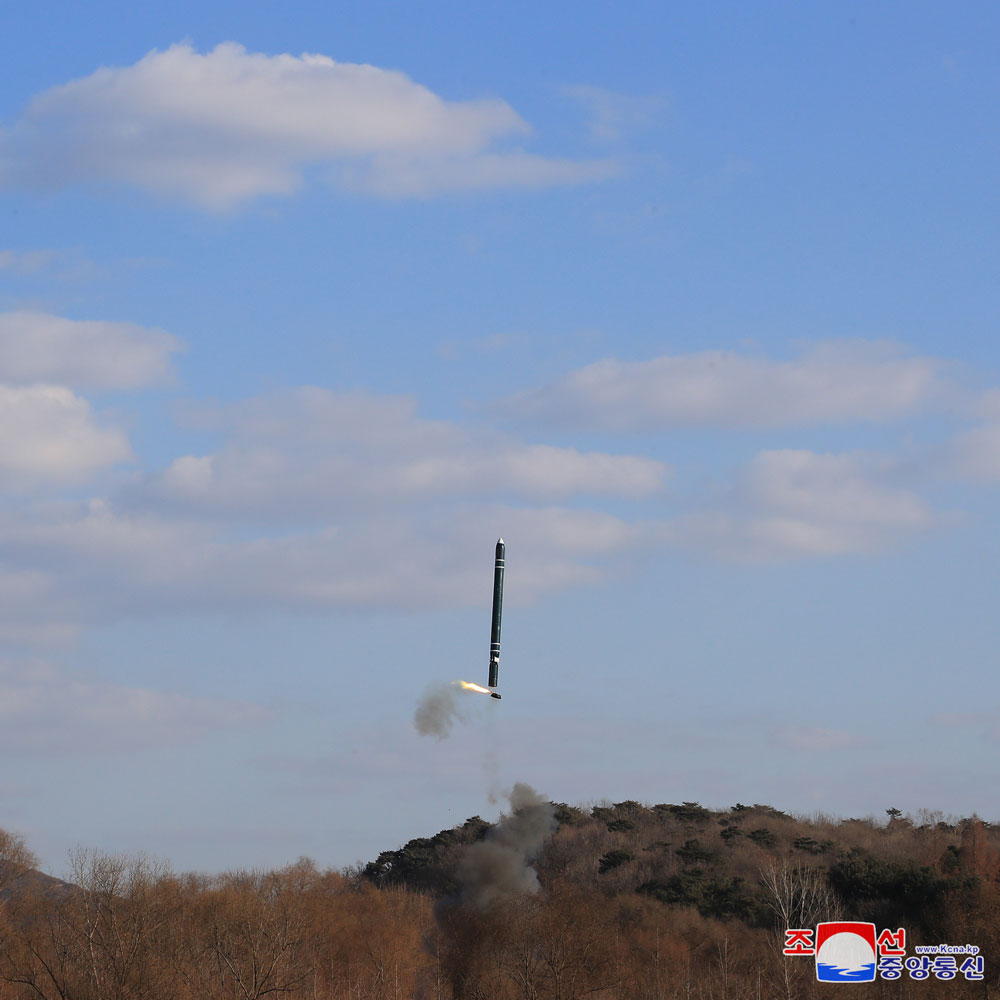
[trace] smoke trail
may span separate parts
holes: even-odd
[[[426,736],[435,735],[440,741],[448,737],[454,724],[465,719],[457,703],[462,690],[456,686],[456,682],[434,684],[428,687],[415,709],[414,724],[419,733]]]
[[[517,783],[510,794],[511,814],[490,830],[485,839],[470,846],[460,861],[456,872],[461,887],[457,904],[482,910],[498,899],[517,893],[533,893],[539,889],[537,874],[530,864],[538,857],[545,842],[556,828],[553,806],[527,784]]]
[[[451,995],[457,998],[494,995],[487,981],[482,981],[482,970],[488,962],[485,952],[497,931],[495,920],[504,921],[507,916],[501,907],[497,912],[492,906],[516,900],[520,894],[536,893],[539,889],[537,874],[531,866],[556,826],[553,806],[526,784],[518,782],[509,795],[511,813],[487,833],[485,838],[467,847],[457,866],[458,891],[437,901],[434,908],[437,934],[428,938],[428,947],[451,984]]]

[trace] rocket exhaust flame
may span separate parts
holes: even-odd
[[[463,681],[458,682],[462,689],[487,694],[491,694],[490,689],[474,683]]]
[[[459,680],[458,683],[462,689],[479,693],[487,694],[496,699],[501,701],[501,696],[498,692],[474,683]]]

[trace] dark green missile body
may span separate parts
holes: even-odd
[[[499,666],[502,610],[504,568],[505,564],[505,544],[501,537],[496,544],[493,595],[489,672],[488,683],[492,697],[499,699],[501,696],[494,690],[498,683],[498,670]]]

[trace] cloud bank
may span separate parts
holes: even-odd
[[[490,581],[482,569],[482,538],[511,538],[519,601],[607,579],[634,562],[676,547],[737,561],[783,560],[874,553],[927,533],[944,522],[918,491],[921,473],[886,455],[773,448],[758,451],[719,488],[677,494],[673,468],[657,458],[528,441],[493,427],[424,417],[413,398],[301,386],[234,402],[186,404],[181,422],[222,442],[212,452],[181,454],[159,469],[137,473],[88,501],[60,493],[133,456],[123,431],[103,424],[71,386],[132,389],[165,378],[178,341],[168,334],[128,324],[71,321],[42,313],[0,314],[0,487],[21,497],[0,510],[0,639],[58,642],[82,627],[161,614],[405,611],[488,605]],[[745,427],[901,417],[954,398],[941,362],[876,345],[827,344],[789,362],[712,352],[636,363],[601,363],[572,373],[535,397],[542,410],[567,394],[574,400],[552,416],[609,427],[656,427],[660,421]],[[982,477],[993,476],[986,426],[952,442],[951,465],[975,444]]]
[[[41,635],[54,628],[59,635],[81,626],[167,613],[354,612],[368,610],[424,610],[489,604],[491,581],[482,569],[482,539],[493,537],[499,524],[518,538],[518,599],[527,602],[565,587],[599,582],[617,557],[646,550],[658,531],[656,524],[628,522],[603,512],[554,507],[522,508],[486,505],[358,516],[317,529],[296,532],[255,530],[150,512],[127,512],[97,499],[88,503],[47,504],[32,510],[0,513],[0,592],[9,598],[0,606],[0,635],[34,628]]]
[[[431,499],[508,498],[534,502],[555,502],[575,496],[598,496],[640,499],[661,492],[671,470],[656,459],[525,443],[488,430],[468,430],[455,423],[425,419],[417,414],[415,401],[407,397],[334,392],[316,387],[302,387],[220,408],[202,408],[199,418],[202,425],[227,434],[227,444],[215,454],[179,456],[161,475],[150,477],[137,492],[143,500],[174,509],[209,514],[277,515],[299,519],[322,519],[347,510],[393,507]]]

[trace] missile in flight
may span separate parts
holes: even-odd
[[[492,697],[499,700],[502,696],[495,690],[498,683],[498,673],[500,654],[500,645],[505,554],[505,544],[501,536],[496,545],[495,558],[492,615],[488,685]]]

